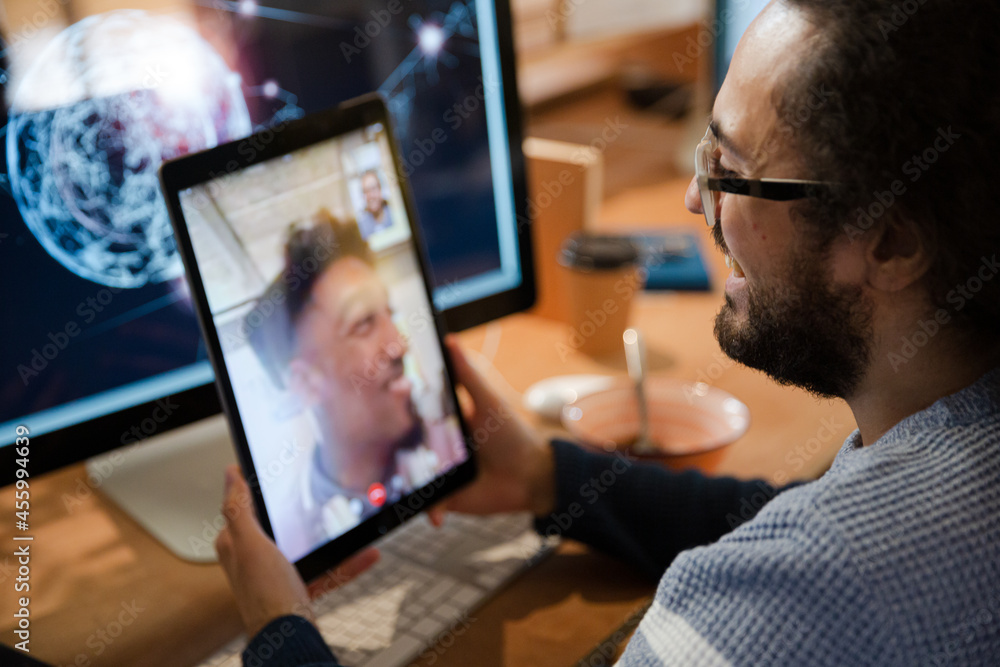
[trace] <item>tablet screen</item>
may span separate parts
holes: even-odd
[[[251,166],[235,168],[179,193],[179,200],[233,397],[243,430],[276,543],[293,562],[364,522],[383,508],[460,465],[468,456],[447,371],[385,125],[378,122],[262,162],[247,154]],[[251,141],[240,146],[250,154],[256,149]]]

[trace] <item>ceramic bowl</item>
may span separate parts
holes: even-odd
[[[750,421],[749,410],[745,404],[727,392],[703,383],[684,382],[673,377],[647,377],[645,388],[653,449],[646,453],[636,452],[632,446],[639,432],[639,410],[633,383],[627,378],[617,379],[610,388],[581,397],[563,408],[562,423],[574,438],[582,444],[596,450],[607,451],[625,451],[640,458],[662,459],[682,467],[708,462],[704,456],[734,442],[747,431]]]

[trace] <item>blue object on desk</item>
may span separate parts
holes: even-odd
[[[648,273],[645,287],[646,291],[708,291],[712,289],[709,275],[703,259],[698,235],[692,232],[664,232],[655,234],[645,233],[632,235],[634,240],[639,249]]]

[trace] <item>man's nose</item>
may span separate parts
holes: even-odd
[[[383,334],[384,348],[393,359],[401,358],[408,352],[408,344],[406,338],[402,335],[390,316],[386,316],[383,322]]]
[[[696,175],[690,181],[685,194],[684,202],[687,209],[692,213],[699,214],[703,214],[703,207]]]

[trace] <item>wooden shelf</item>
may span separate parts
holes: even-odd
[[[640,65],[665,78],[679,83],[694,82],[697,78],[703,54],[697,53],[689,61],[686,50],[690,39],[696,37],[698,28],[696,24],[595,40],[558,42],[549,47],[518,53],[518,89],[522,103],[528,110],[614,82],[625,66]],[[685,58],[675,58],[675,54],[685,54]]]

